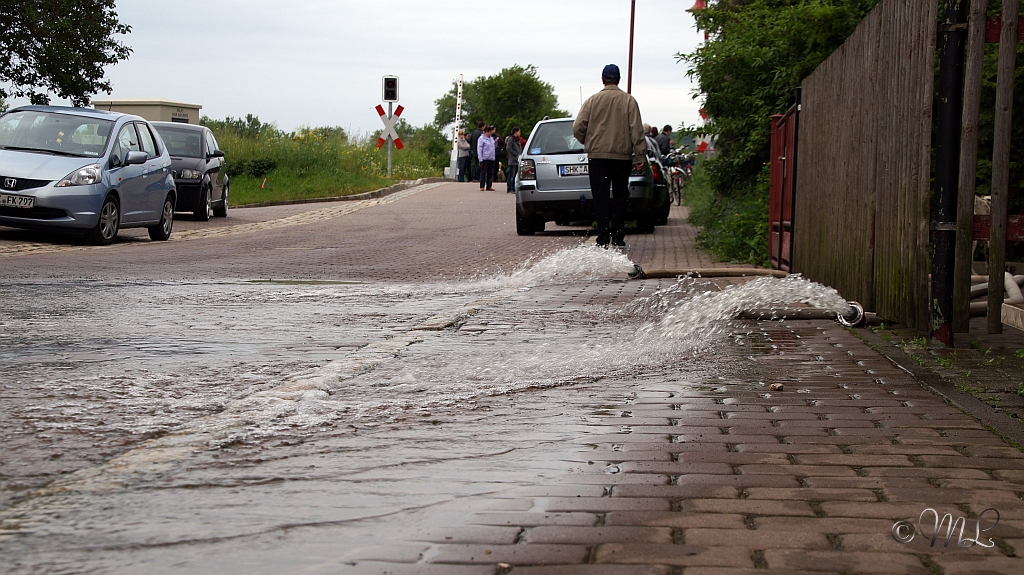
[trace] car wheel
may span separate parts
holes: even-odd
[[[655,219],[652,209],[649,209],[637,218],[636,225],[637,229],[640,233],[649,234],[654,232],[655,228]]]
[[[534,222],[529,221],[529,218],[524,218],[517,213],[515,216],[515,232],[520,235],[534,235],[535,230],[534,227]]]
[[[88,238],[90,242],[99,245],[110,245],[115,239],[119,229],[120,220],[119,205],[116,199],[112,196],[108,196],[104,201],[101,208],[99,220],[94,228],[88,232]]]
[[[201,196],[198,205],[193,213],[196,220],[199,221],[209,221],[213,211],[210,196],[209,188],[204,188],[201,192]]]
[[[213,208],[213,215],[216,217],[227,217],[228,213],[228,205],[229,189],[226,185],[223,190],[223,195],[221,203],[217,207]]]
[[[170,237],[173,225],[174,201],[172,196],[168,195],[165,200],[162,211],[160,220],[158,224],[148,228],[149,235],[153,241],[167,241]]]

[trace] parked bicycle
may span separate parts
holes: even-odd
[[[670,201],[677,205],[681,205],[684,182],[692,176],[692,165],[693,157],[689,154],[684,154],[678,150],[672,149],[666,158],[666,162],[669,166],[670,184],[669,189]]]

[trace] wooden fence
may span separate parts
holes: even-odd
[[[933,0],[883,0],[858,27],[852,36],[803,82],[799,138],[799,167],[796,179],[794,226],[793,271],[837,289],[845,298],[857,301],[886,319],[924,330],[928,329],[929,219],[931,134],[937,5]]]

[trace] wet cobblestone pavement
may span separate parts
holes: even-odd
[[[895,573],[1019,573],[1024,551],[1024,455],[833,321],[717,321],[687,341],[651,339],[635,303],[675,284],[674,280],[628,281],[622,273],[516,279],[515,266],[585,240],[570,228],[524,239],[501,229],[512,196],[466,193],[464,187],[444,186],[332,218],[179,243],[191,247],[153,250],[149,243],[15,255],[1,295],[17,304],[0,312],[0,551],[10,573],[375,573],[598,574]],[[692,246],[693,232],[674,211],[671,223],[650,236],[627,235],[628,255],[647,268],[709,267],[712,263]],[[901,544],[892,536],[895,521],[916,522],[926,508],[968,519],[962,536],[985,544],[959,548],[959,526],[946,547],[943,533],[931,547],[931,516],[913,540]],[[690,291],[714,294],[744,280],[699,280]],[[105,270],[129,252],[136,261],[113,278]],[[313,207],[261,211],[271,219],[293,216]],[[16,249],[22,235],[0,233],[0,249]],[[251,282],[266,277],[323,280],[327,283]],[[205,258],[228,246],[224,258],[187,262],[185,256]]]

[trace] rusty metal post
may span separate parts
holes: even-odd
[[[988,333],[993,334],[1002,333],[1001,315],[1004,289],[1005,245],[1006,241],[1011,131],[1019,0],[1002,0],[1002,26],[1000,38],[994,128],[991,209],[992,217],[989,246]]]
[[[939,45],[941,50],[936,118],[935,185],[931,208],[932,268],[930,313],[930,331],[932,339],[949,347],[953,346],[953,295],[957,206],[957,188],[959,180],[960,139],[962,112],[965,44],[967,35],[967,0],[946,0],[940,28]]]
[[[965,72],[963,113],[961,133],[961,145],[957,218],[953,307],[954,305],[953,328],[955,333],[967,333],[970,329],[970,290],[973,271],[973,224],[976,183],[978,136],[977,130],[980,115],[982,79],[988,0],[971,0]]]

